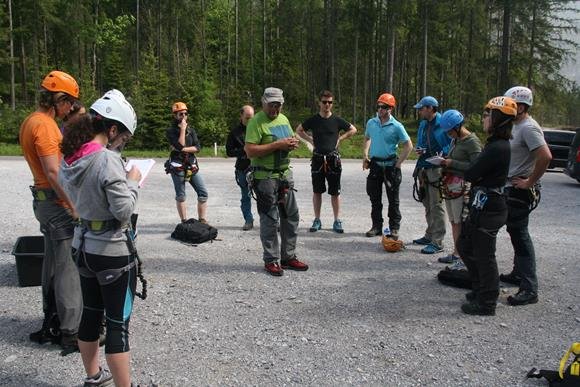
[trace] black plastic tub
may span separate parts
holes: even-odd
[[[15,257],[19,286],[22,287],[37,286],[41,285],[42,267],[44,255],[44,236],[23,236],[18,238],[13,248],[12,253]]]

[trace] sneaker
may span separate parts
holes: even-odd
[[[446,267],[445,270],[450,271],[463,270],[467,270],[467,269],[464,263],[461,259],[460,259],[451,265]]]
[[[265,270],[270,274],[274,276],[281,276],[283,275],[283,271],[279,264],[276,262],[265,263]]]
[[[413,240],[413,244],[422,245],[429,245],[431,242],[431,240],[425,237],[421,237],[421,238]]]
[[[284,269],[299,271],[304,271],[308,270],[309,266],[306,263],[302,262],[295,258],[291,258],[291,259],[285,261],[281,261],[281,267]]]
[[[79,352],[78,341],[78,337],[76,333],[74,334],[64,334],[63,332],[60,345],[62,349],[60,354],[62,357],[75,352]]]
[[[209,224],[207,220],[204,218],[199,218],[199,222],[203,224],[207,224],[205,225]]]
[[[382,231],[381,228],[383,227],[378,227],[378,228],[373,226],[370,230],[365,233],[366,237],[372,237],[382,235]]]
[[[311,232],[315,232],[321,229],[321,222],[319,218],[315,218],[312,225],[309,230]]]
[[[395,240],[398,240],[399,234],[399,230],[395,229],[391,229],[393,230],[390,230],[390,237]]]
[[[247,231],[253,229],[254,225],[253,226],[253,221],[248,221],[247,223],[246,221],[242,228],[243,231]]]
[[[344,229],[343,229],[341,220],[338,220],[338,219],[334,221],[333,226],[333,231],[337,233],[344,233]]]
[[[439,257],[438,260],[438,262],[446,264],[452,264],[459,260],[459,257],[454,255],[455,254],[450,254],[448,255],[443,257]]]
[[[99,372],[95,375],[91,377],[85,377],[83,387],[93,387],[100,386],[98,387],[112,386],[114,382],[113,377],[109,370],[99,367]]]
[[[516,295],[507,297],[507,300],[510,305],[515,306],[531,304],[534,304],[538,302],[538,294],[527,290],[519,290]]]
[[[461,305],[461,309],[463,313],[471,315],[494,316],[495,314],[495,307],[485,306],[475,302],[467,302]]]
[[[514,285],[519,286],[521,282],[521,277],[517,274],[512,271],[508,274],[500,274],[499,278],[501,282],[508,283]]]
[[[422,255],[423,254],[433,254],[438,253],[443,251],[442,247],[433,242],[432,242],[428,244],[421,250]]]

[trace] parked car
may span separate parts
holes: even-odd
[[[566,168],[565,166],[564,173],[580,182],[580,128],[577,128],[572,142],[569,148],[569,153]]]
[[[565,130],[560,130],[548,128],[543,128],[544,138],[552,154],[552,159],[548,168],[548,169],[561,168],[566,168],[567,166],[570,147],[575,135],[575,131]]]

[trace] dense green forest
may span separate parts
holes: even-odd
[[[385,91],[393,93],[399,102],[394,115],[412,125],[416,115],[412,106],[423,95],[432,95],[439,99],[443,109],[456,108],[469,115],[469,125],[478,126],[483,103],[516,84],[530,86],[535,92],[534,116],[545,126],[580,126],[580,86],[558,75],[561,65],[579,47],[565,37],[577,25],[571,1],[537,0],[117,0],[4,0],[0,12],[0,142],[15,143],[22,118],[34,108],[40,82],[49,70],[58,69],[68,72],[80,82],[82,102],[89,104],[107,89],[117,88],[124,92],[138,113],[138,131],[131,147],[154,149],[165,148],[164,131],[171,119],[170,106],[176,99],[186,102],[203,144],[222,143],[242,104],[258,105],[263,87],[274,86],[283,88],[286,100],[284,111],[295,125],[314,111],[316,96],[321,89],[333,90],[337,103],[335,111],[361,128],[374,111],[376,96]]]

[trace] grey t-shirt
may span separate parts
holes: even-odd
[[[528,177],[532,172],[536,161],[532,152],[536,149],[546,144],[541,127],[534,119],[528,116],[527,118],[517,124],[514,124],[512,131],[512,139],[510,140],[511,152],[511,159],[509,169],[507,186],[511,186],[510,178],[519,176]]]

